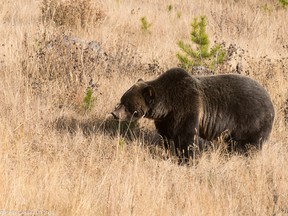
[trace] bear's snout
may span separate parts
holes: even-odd
[[[113,119],[117,119],[118,121],[119,118],[115,112],[114,110],[112,113],[111,111],[111,115],[115,118]]]
[[[114,111],[112,112],[111,113],[114,118],[118,120],[123,121],[127,120],[127,112],[124,105],[122,104],[120,104],[120,105],[116,107]]]

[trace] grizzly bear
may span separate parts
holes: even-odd
[[[208,141],[212,141],[218,138],[224,131],[227,136],[228,143],[233,143],[234,150],[247,153],[250,145],[260,150],[264,141],[268,138],[271,131],[274,119],[274,110],[273,105],[269,96],[265,89],[257,82],[245,76],[233,74],[204,76],[192,76],[187,72],[180,68],[173,68],[164,73],[154,80],[145,82],[141,79],[124,93],[119,104],[112,113],[115,118],[121,121],[134,121],[143,117],[153,119],[157,130],[164,139],[166,148],[173,145],[178,156],[188,158],[191,154],[190,150],[192,146],[198,145],[199,137]]]

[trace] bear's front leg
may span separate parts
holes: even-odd
[[[159,133],[163,138],[165,148],[170,151],[173,155],[177,155],[178,157],[186,160],[193,156],[194,152],[193,150],[197,149],[198,143],[198,119],[197,115],[191,115],[186,118],[175,118],[175,116],[168,116],[160,121],[155,121],[155,126]]]
[[[176,151],[178,157],[186,160],[190,158],[195,158],[195,154],[199,151],[198,138],[199,137],[195,134],[197,133],[192,133],[188,132],[190,133],[182,133],[178,135],[173,139]]]
[[[156,129],[157,129],[158,133],[162,136],[163,140],[164,148],[169,151],[170,154],[175,156],[179,156],[177,152],[178,152],[178,150],[175,144],[175,135],[174,120],[172,115],[165,116],[167,117],[160,120],[156,120],[154,121]]]

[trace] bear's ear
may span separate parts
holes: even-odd
[[[154,103],[155,99],[155,91],[153,87],[151,86],[146,86],[143,90],[143,92],[142,93],[145,100],[147,104],[149,104],[151,107]]]

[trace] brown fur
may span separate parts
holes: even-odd
[[[189,148],[197,143],[197,136],[207,140],[214,140],[224,132],[229,135],[227,141],[231,141],[236,142],[236,150],[247,151],[247,144],[251,145],[257,148],[261,148],[263,141],[267,140],[272,129],[274,117],[274,109],[270,97],[263,87],[258,83],[250,78],[235,74],[225,75],[194,77],[189,74],[184,70],[179,68],[175,68],[169,70],[154,80],[145,82],[141,79],[134,85],[122,96],[120,106],[112,113],[115,118],[122,120],[137,120],[143,116],[154,120],[157,130],[167,141],[166,146],[175,146],[178,151],[179,156],[189,157]],[[126,110],[121,117],[119,110]]]

